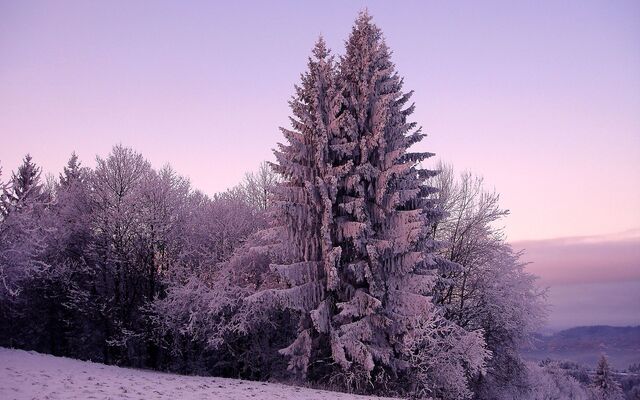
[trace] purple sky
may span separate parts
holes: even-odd
[[[551,329],[560,329],[580,325],[604,324],[611,325],[640,325],[640,229],[616,235],[565,238],[534,241],[513,242],[515,249],[525,249],[524,260],[533,262],[527,267],[530,272],[540,277],[540,285],[549,288],[548,299],[551,308],[547,327]]]
[[[461,170],[467,169],[481,175],[502,194],[502,205],[512,211],[505,228],[511,241],[608,235],[640,229],[640,1],[362,2],[358,1],[276,2],[53,1],[0,1],[0,164],[7,175],[28,151],[46,171],[58,173],[73,149],[90,166],[96,154],[104,155],[118,142],[142,152],[156,167],[168,162],[209,195],[238,183],[245,171],[255,169],[281,138],[277,126],[287,124],[287,101],[318,35],[322,34],[339,55],[357,12],[366,6],[384,31],[399,72],[405,77],[406,88],[415,90],[416,111],[414,117],[430,135],[420,146]],[[536,271],[544,277],[565,266],[547,262],[550,255],[532,251],[529,259],[547,268]],[[620,282],[640,265],[637,251],[626,271],[611,275]],[[595,269],[606,268],[607,252],[589,258]],[[570,246],[556,255],[561,260],[571,252]]]

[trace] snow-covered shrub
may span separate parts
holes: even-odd
[[[272,288],[278,285],[268,267],[272,260],[281,260],[280,245],[266,245],[264,235],[271,237],[268,230],[253,235],[242,247],[237,249],[231,259],[197,275],[193,274],[183,281],[172,279],[164,296],[155,300],[146,310],[154,325],[154,340],[171,355],[161,363],[163,368],[177,371],[254,379],[285,378],[286,361],[276,352],[293,337],[298,316],[295,312],[245,301],[248,296],[263,288]]]
[[[541,365],[534,363],[527,363],[527,374],[528,382],[527,386],[521,389],[510,392],[501,391],[501,399],[546,400],[566,399],[567,400],[588,400],[589,396],[588,392],[584,386],[570,375],[565,369],[561,368],[557,362],[546,362]]]
[[[151,317],[158,327],[157,334],[162,336],[168,332],[172,332],[196,342],[202,342],[208,347],[215,349],[222,345],[225,334],[236,329],[231,323],[242,304],[243,292],[238,288],[219,284],[211,287],[200,281],[197,277],[193,276],[183,285],[168,288],[166,295],[162,300],[155,301],[151,309],[152,313]],[[179,347],[173,347],[169,349],[175,356],[181,356]]]
[[[498,194],[494,191],[487,191],[483,185],[483,180],[465,172],[457,179],[451,167],[439,164],[440,173],[431,180],[433,185],[438,188],[436,209],[444,216],[433,224],[434,237],[441,245],[436,258],[439,274],[435,294],[436,301],[445,311],[445,317],[471,332],[482,331],[488,348],[493,353],[487,369],[487,376],[474,381],[474,391],[482,398],[491,399],[501,390],[511,392],[527,385],[525,364],[520,355],[520,348],[543,322],[546,315],[544,291],[537,287],[536,278],[525,270],[522,254],[514,251],[506,241],[502,229],[498,224],[509,212],[500,207]]]
[[[469,332],[437,315],[425,315],[417,319],[410,332],[405,339],[406,353],[410,355],[408,360],[412,367],[411,380],[415,388],[411,391],[417,396],[431,396],[438,399],[469,399],[473,394],[469,387],[468,382],[477,376],[485,373],[486,360],[490,358],[490,353],[485,347],[482,331]]]

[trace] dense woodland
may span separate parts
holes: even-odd
[[[334,56],[320,38],[290,101],[291,128],[281,129],[285,140],[274,150],[276,162],[264,164],[235,188],[210,197],[191,187],[189,181],[167,166],[155,170],[141,154],[120,144],[88,169],[73,153],[60,176],[47,179],[29,154],[15,171],[0,177],[2,198],[0,204],[0,345],[101,362],[185,373],[292,382],[353,392],[441,399],[618,399],[623,395],[604,358],[594,378],[560,363],[531,364],[523,360],[518,349],[545,320],[544,294],[505,239],[500,226],[508,212],[500,207],[498,194],[485,188],[481,179],[470,173],[456,175],[450,166],[427,162],[433,154],[411,150],[425,136],[412,117],[411,91],[406,91],[379,29],[365,12],[356,19],[342,56]]]

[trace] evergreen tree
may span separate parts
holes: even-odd
[[[624,396],[620,385],[614,378],[606,356],[602,355],[598,363],[595,376],[592,381],[591,388],[592,399],[597,400],[622,400]]]
[[[13,173],[9,187],[4,189],[4,194],[0,210],[2,214],[2,224],[0,228],[0,298],[4,295],[14,296],[20,292],[22,284],[35,271],[39,269],[38,259],[43,253],[46,246],[45,242],[46,234],[43,221],[48,204],[46,194],[40,181],[40,168],[33,163],[31,156],[27,154],[17,171]]]
[[[289,144],[279,146],[273,168],[285,178],[277,190],[276,221],[283,223],[295,260],[292,264],[270,266],[289,284],[287,289],[265,291],[252,296],[253,300],[278,302],[282,306],[298,309],[303,315],[297,339],[280,353],[290,356],[290,367],[313,379],[332,374],[332,367],[347,379],[367,382],[409,371],[416,352],[424,354],[424,347],[442,343],[438,332],[455,337],[481,355],[468,362],[476,369],[487,355],[475,335],[468,336],[461,330],[455,331],[442,319],[435,320],[430,294],[434,279],[432,272],[434,243],[430,238],[428,227],[435,214],[430,196],[435,190],[424,183],[435,172],[418,168],[417,164],[433,154],[410,152],[408,148],[425,137],[415,123],[406,121],[414,106],[405,107],[412,94],[402,92],[402,80],[395,71],[381,33],[366,12],[359,15],[347,44],[346,54],[341,60],[337,71],[322,39],[316,45],[306,71],[291,103],[293,130],[281,129]],[[442,354],[459,349],[459,345],[448,343]],[[437,325],[437,333],[423,331]]]
[[[413,92],[402,92],[402,80],[395,71],[380,30],[365,11],[357,19],[346,45],[346,54],[341,60],[338,80],[345,100],[341,128],[355,145],[350,155],[353,165],[341,183],[336,216],[336,238],[342,246],[340,278],[342,284],[337,313],[333,320],[336,327],[332,345],[334,358],[345,370],[356,364],[371,373],[377,363],[396,371],[406,368],[402,347],[404,337],[417,317],[431,314],[431,299],[427,296],[432,285],[431,254],[434,246],[427,233],[431,188],[424,185],[425,178],[433,175],[432,171],[417,168],[417,164],[433,154],[410,152],[408,148],[425,137],[415,123],[406,121],[414,109],[413,105],[406,106]]]
[[[78,155],[73,151],[67,165],[63,169],[63,173],[60,174],[59,179],[60,185],[64,187],[68,187],[74,182],[78,181],[82,179],[82,169],[81,164],[78,160]]]
[[[0,222],[2,222],[4,218],[8,211],[9,203],[7,193],[8,189],[8,185],[2,180],[2,168],[0,165]]]
[[[18,210],[24,207],[28,202],[42,200],[43,192],[43,188],[40,180],[41,170],[32,160],[33,159],[28,153],[24,158],[22,164],[14,174],[13,172],[9,190],[5,190],[6,205],[3,209],[4,216],[14,210]]]
[[[283,302],[285,306],[298,309],[306,313],[302,320],[299,335],[293,344],[281,352],[291,357],[290,367],[306,373],[311,359],[311,352],[327,345],[330,332],[329,317],[335,305],[335,297],[327,294],[338,289],[338,271],[341,248],[333,243],[333,210],[338,188],[338,182],[352,166],[352,161],[343,161],[354,146],[345,138],[340,138],[339,120],[337,116],[340,106],[335,85],[335,65],[323,39],[319,38],[308,64],[308,72],[301,77],[301,84],[295,87],[295,95],[289,103],[293,114],[291,119],[292,129],[281,129],[289,145],[280,144],[275,153],[277,162],[271,167],[285,179],[275,190],[276,201],[274,212],[276,221],[282,222],[296,262],[292,264],[271,266],[293,287],[288,290],[264,292],[274,296],[265,296]]]

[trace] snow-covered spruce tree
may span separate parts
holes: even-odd
[[[31,155],[26,155],[17,171],[13,173],[9,186],[4,191],[2,211],[2,223],[0,227],[0,298],[7,294],[14,296],[20,292],[20,283],[38,267],[34,261],[42,253],[44,244],[44,230],[40,222],[46,206],[48,195],[44,190],[40,178],[40,169],[32,160]]]
[[[43,192],[43,187],[40,179],[41,171],[39,167],[33,162],[31,157],[28,153],[24,158],[22,163],[16,172],[12,174],[9,190],[3,189],[5,206],[1,209],[3,209],[4,216],[14,210],[20,209],[28,202],[42,200]]]
[[[598,363],[595,376],[590,386],[590,395],[593,400],[621,400],[624,398],[624,394],[619,383],[614,378],[606,356],[602,355]]]
[[[92,275],[86,273],[86,263],[83,254],[89,241],[88,218],[89,214],[82,196],[86,191],[82,184],[81,171],[77,158],[73,155],[60,182],[45,189],[42,198],[47,200],[46,207],[33,200],[35,196],[26,196],[16,203],[20,205],[12,211],[7,220],[13,223],[12,235],[21,239],[21,247],[12,247],[13,254],[18,254],[18,249],[28,256],[28,263],[22,264],[29,272],[23,275],[20,285],[20,291],[13,301],[12,329],[14,333],[13,345],[58,355],[69,354],[71,342],[79,344],[76,318],[86,315],[87,307],[77,309],[78,302],[86,292],[79,291]],[[24,164],[19,171],[34,171],[30,162]],[[21,179],[22,183],[32,181],[31,185],[37,185],[37,180]],[[90,354],[74,353],[80,357],[86,357]],[[15,175],[30,176],[29,172]],[[34,193],[21,189],[23,193]]]
[[[12,175],[10,186],[5,192],[3,211],[4,215],[0,224],[0,346],[20,346],[26,343],[32,343],[37,331],[41,327],[24,317],[24,310],[31,308],[30,303],[32,299],[28,294],[33,278],[49,267],[43,260],[46,250],[47,238],[49,234],[47,220],[50,195],[43,187],[40,180],[40,169],[32,160],[30,156],[26,156],[21,165]],[[42,314],[43,309],[37,311]]]
[[[2,177],[2,167],[0,164],[0,221],[1,223],[5,214],[5,205],[7,205],[6,200],[6,196],[5,192],[7,189],[7,184],[3,182]]]
[[[73,184],[82,180],[83,178],[83,169],[76,153],[73,151],[65,167],[63,167],[63,172],[59,176],[59,185],[63,187],[68,187]]]
[[[413,111],[413,105],[406,106],[412,94],[402,92],[402,80],[395,71],[381,33],[365,11],[357,19],[337,69],[322,39],[315,47],[306,71],[291,103],[293,130],[282,129],[289,144],[278,147],[274,169],[285,178],[277,190],[276,219],[286,227],[289,242],[297,254],[296,263],[271,266],[289,285],[287,289],[266,291],[252,296],[254,301],[269,301],[300,310],[303,316],[297,339],[280,353],[290,357],[290,369],[299,371],[313,381],[341,377],[351,390],[364,390],[357,384],[384,384],[385,377],[408,377],[417,352],[424,355],[425,346],[437,341],[438,332],[427,332],[435,316],[429,293],[433,285],[432,272],[434,243],[429,236],[433,189],[423,183],[435,172],[417,168],[418,163],[432,155],[407,150],[425,136],[407,118]],[[481,357],[449,360],[459,370],[466,361],[474,370],[482,366],[486,354],[479,337],[466,337],[471,352]]]
[[[302,320],[299,334],[296,340],[281,352],[291,357],[290,367],[306,374],[314,351],[321,347],[329,346],[330,320],[336,306],[336,295],[332,293],[340,289],[338,271],[342,248],[333,244],[334,228],[334,211],[339,181],[343,181],[353,164],[349,157],[355,145],[342,136],[337,116],[342,108],[335,84],[335,63],[321,37],[313,49],[313,54],[308,63],[308,71],[302,76],[300,85],[295,87],[296,92],[290,103],[293,114],[291,120],[293,130],[280,128],[289,144],[280,144],[275,153],[277,161],[272,167],[285,178],[274,190],[275,197],[274,220],[281,222],[286,232],[293,256],[299,262],[287,265],[272,265],[272,269],[281,275],[292,287],[287,289],[261,292],[254,296],[254,300],[278,302],[282,306],[301,310],[306,314]]]

